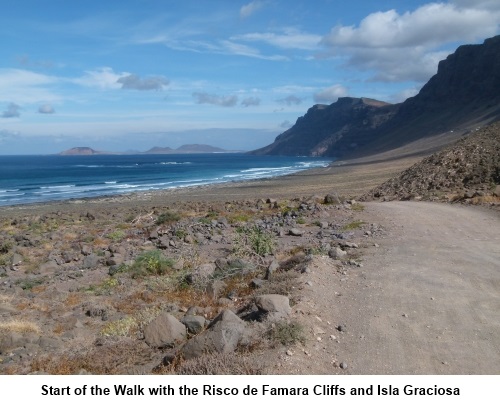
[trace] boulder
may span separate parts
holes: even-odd
[[[190,283],[194,283],[201,282],[208,280],[211,275],[215,272],[216,268],[215,264],[213,263],[206,263],[199,266],[190,274],[189,274],[187,278]]]
[[[258,309],[262,312],[268,316],[272,316],[273,319],[279,319],[287,317],[291,314],[291,308],[289,304],[289,298],[285,296],[276,294],[266,294],[255,297],[255,303]]]
[[[500,185],[496,185],[493,191],[493,195],[497,197],[500,197]]]
[[[41,274],[52,273],[57,270],[58,270],[59,266],[55,261],[51,260],[40,265],[39,269],[38,270],[38,274]]]
[[[337,195],[329,194],[324,197],[324,203],[327,204],[340,204],[341,202]]]
[[[196,334],[200,333],[203,329],[205,325],[205,319],[203,316],[191,315],[186,315],[181,319],[181,323],[183,323],[191,334]]]
[[[12,255],[11,262],[12,266],[15,266],[23,262],[23,257],[19,253],[15,253]]]
[[[147,344],[151,347],[157,348],[174,347],[175,345],[184,341],[186,337],[186,327],[174,317],[168,313],[164,312],[159,315],[144,328],[144,337]]]
[[[180,351],[185,359],[190,359],[198,357],[204,354],[217,352],[218,353],[230,353],[235,351],[242,336],[245,330],[245,322],[230,310],[226,309],[221,312],[209,325],[208,329],[188,341]]]
[[[84,257],[82,265],[83,270],[84,269],[91,269],[97,267],[99,261],[99,257],[97,255],[91,254],[89,255]]]
[[[265,279],[268,280],[271,278],[275,271],[279,269],[279,263],[277,260],[273,260],[269,265],[266,272]]]
[[[340,260],[346,256],[347,256],[347,252],[338,247],[334,247],[336,248],[331,249],[328,253],[330,257],[331,258],[335,260]]]
[[[293,236],[303,236],[304,232],[302,229],[295,228],[291,228],[293,229],[290,229],[289,234]]]

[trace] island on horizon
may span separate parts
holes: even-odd
[[[183,154],[206,153],[231,153],[244,152],[237,150],[227,150],[209,145],[203,144],[185,144],[175,149],[168,147],[163,147],[155,146],[146,151],[108,152],[110,151],[99,151],[87,146],[74,147],[61,152],[56,155],[64,156],[78,156],[101,155],[114,155],[137,154]]]

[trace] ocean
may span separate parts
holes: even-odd
[[[232,153],[211,154],[127,155],[60,156],[56,155],[34,156],[0,156],[0,206],[4,206],[114,195],[126,193],[146,191],[258,179],[285,175],[312,168],[326,166],[332,161],[324,158],[268,156],[256,156]]]

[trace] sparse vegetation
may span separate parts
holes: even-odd
[[[181,218],[180,214],[176,212],[171,211],[167,211],[165,212],[160,214],[157,218],[155,222],[158,225],[168,224],[176,222],[180,220]]]
[[[273,253],[276,243],[272,234],[263,230],[256,226],[249,228],[238,228],[238,236],[235,241],[233,246],[234,254],[242,256],[249,256],[256,255],[262,257],[267,255]]]
[[[127,269],[132,275],[132,277],[143,277],[149,275],[163,275],[172,269],[174,262],[173,260],[165,258],[162,252],[158,250],[153,250],[144,253],[137,257],[133,265],[132,265]]]
[[[306,339],[303,326],[297,322],[293,321],[290,322],[286,321],[282,321],[277,323],[270,329],[269,333],[271,340],[279,343],[285,346],[290,346],[299,343],[304,344]]]
[[[41,333],[40,327],[35,323],[30,321],[22,320],[9,320],[11,321],[0,322],[0,334],[7,332],[14,332],[22,334],[29,333]]]
[[[365,224],[363,221],[359,220],[355,220],[347,224],[342,227],[342,230],[345,231],[355,230],[360,228]]]
[[[114,242],[119,242],[124,239],[126,234],[125,233],[123,230],[116,230],[106,235],[106,237]]]
[[[360,203],[356,203],[358,202],[355,203],[351,205],[351,210],[356,211],[364,211],[365,207],[365,206]]]
[[[42,278],[26,278],[24,279],[20,279],[17,283],[18,286],[24,290],[30,290],[37,286],[39,286],[43,284],[45,280]]]
[[[182,362],[174,371],[175,374],[180,375],[258,375],[262,373],[262,368],[255,363],[250,356],[245,356],[232,353],[217,353],[213,354],[205,355],[192,360]]]

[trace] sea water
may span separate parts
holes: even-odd
[[[0,156],[0,206],[104,196],[136,192],[259,179],[285,175],[312,168],[326,166],[332,161],[325,158],[270,156],[256,156],[232,153],[216,154],[204,154],[134,155],[48,156]]]

